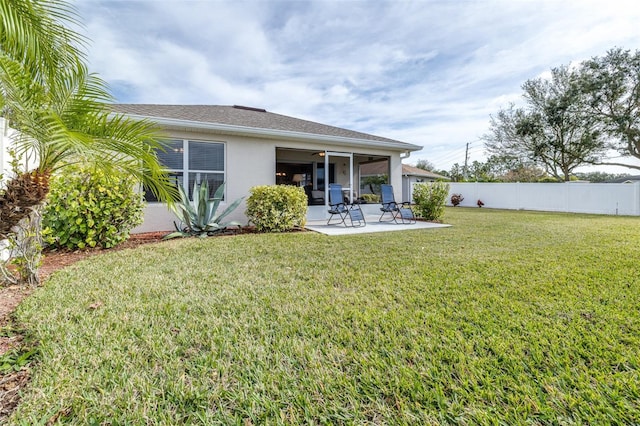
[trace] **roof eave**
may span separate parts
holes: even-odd
[[[446,176],[442,176],[438,175],[439,176],[429,175],[421,175],[410,173],[402,173],[403,177],[416,177],[421,178],[440,179],[451,180],[451,178]]]
[[[300,132],[271,129],[249,127],[216,123],[208,123],[196,121],[146,116],[134,114],[123,114],[129,117],[136,119],[146,119],[154,122],[161,126],[173,129],[196,130],[203,130],[225,134],[241,135],[257,137],[269,139],[275,139],[295,141],[316,142],[323,142],[354,145],[355,146],[364,146],[386,148],[404,152],[421,150],[422,146],[401,142],[382,141],[334,136]]]

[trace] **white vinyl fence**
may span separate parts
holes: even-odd
[[[623,184],[567,182],[569,183],[449,183],[450,187],[447,204],[451,205],[450,200],[452,193],[460,194],[465,198],[459,206],[477,207],[477,201],[481,200],[486,208],[563,212],[586,213],[613,215],[627,215],[640,216],[640,182]]]

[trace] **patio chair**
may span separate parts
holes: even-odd
[[[354,205],[348,206],[343,197],[342,186],[338,184],[329,184],[329,209],[328,211],[331,215],[326,225],[337,225],[344,224],[344,226],[359,227],[366,226],[366,221],[363,213],[359,206],[360,205]],[[336,214],[341,220],[338,222],[330,223]],[[348,218],[350,225],[346,223]]]
[[[309,205],[325,205],[324,198],[324,191],[317,190],[313,190],[313,186],[311,184],[303,186],[307,196]]]
[[[382,206],[380,209],[382,213],[379,219],[380,222],[389,221],[394,221],[395,223],[410,224],[416,223],[416,219],[409,202],[396,203],[392,185],[383,184],[381,187],[381,200]],[[392,217],[383,221],[383,217],[388,214]],[[399,218],[401,222],[397,222]]]

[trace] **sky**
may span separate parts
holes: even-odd
[[[87,50],[90,68],[107,82],[118,103],[242,105],[263,108],[268,111],[404,141],[422,146],[424,150],[413,153],[406,163],[428,160],[439,170],[449,170],[454,163],[463,164],[468,143],[468,162],[485,160],[482,137],[489,129],[490,116],[511,103],[522,103],[522,84],[527,80],[548,75],[551,68],[601,56],[614,47],[635,50],[640,48],[640,7],[635,0],[577,0],[495,1],[491,0],[355,1],[303,1],[75,0],[85,34],[90,40]],[[608,172],[630,172],[625,168],[608,168]]]

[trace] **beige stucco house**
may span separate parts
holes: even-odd
[[[391,139],[268,112],[263,109],[239,106],[114,104],[112,108],[114,112],[157,123],[162,130],[167,144],[167,151],[159,153],[160,159],[176,179],[190,192],[194,182],[207,180],[213,189],[226,181],[225,200],[234,200],[248,196],[250,188],[257,185],[286,184],[304,187],[309,197],[308,219],[325,218],[328,183],[342,183],[347,198],[355,200],[360,193],[362,168],[375,163],[383,168],[395,190],[397,199],[402,197],[402,159],[423,147]],[[143,224],[133,232],[162,231],[172,230],[175,218],[165,205],[154,201],[151,194],[147,194],[147,204]],[[5,171],[8,167],[9,159],[6,151],[11,142],[12,130],[7,127],[5,120],[0,119],[0,165]],[[230,218],[246,223],[245,207],[243,203]]]
[[[186,189],[191,188],[194,181],[207,180],[214,188],[226,181],[225,200],[233,200],[247,196],[251,187],[258,185],[287,184],[305,187],[310,199],[309,218],[325,218],[328,182],[342,184],[346,196],[353,200],[357,198],[360,186],[361,169],[364,165],[379,162],[387,165],[389,180],[400,199],[402,194],[402,159],[423,147],[387,138],[336,127],[269,112],[263,109],[241,106],[114,104],[113,110],[131,117],[148,119],[156,123],[163,129],[168,145],[167,151],[159,154],[161,160]],[[141,232],[172,229],[174,218],[165,205],[148,200],[144,224],[135,230]],[[241,205],[235,212],[234,219],[246,222],[244,214],[245,206]]]

